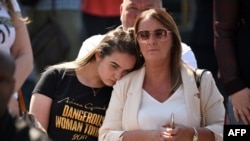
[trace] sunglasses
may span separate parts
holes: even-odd
[[[168,31],[168,30],[164,28],[159,28],[161,29],[157,29],[152,32],[150,31],[145,30],[143,31],[138,31],[136,35],[138,40],[138,41],[143,42],[147,41],[150,37],[151,35],[152,33],[153,35],[155,40],[156,39],[160,41],[163,41],[167,39],[168,32],[169,33],[171,33],[171,31]]]

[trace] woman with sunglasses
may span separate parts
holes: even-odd
[[[110,101],[103,124],[99,131],[99,141],[121,140],[126,141],[136,141],[140,140],[147,141],[196,141],[200,140],[205,141],[223,141],[223,127],[225,110],[223,104],[223,97],[218,90],[212,76],[211,72],[207,71],[203,74],[200,85],[201,89],[201,100],[198,96],[199,91],[196,84],[192,67],[184,63],[181,59],[181,38],[176,24],[170,14],[163,9],[151,9],[142,13],[135,22],[135,35],[141,52],[142,64],[141,68],[129,74],[117,82],[114,86]],[[200,126],[201,117],[200,108],[200,102],[202,102],[205,119],[205,127]]]

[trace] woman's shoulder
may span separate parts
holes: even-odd
[[[211,71],[207,69],[201,68],[194,68],[188,64],[187,64],[183,62],[182,66],[181,64],[182,68],[181,66],[182,71],[184,71],[188,74],[189,74],[190,77],[193,77],[195,75],[205,75],[203,74],[207,75],[204,77],[208,77],[212,75]]]
[[[208,84],[212,82],[213,80],[214,82],[213,78],[212,73],[208,70],[200,68],[193,68],[187,65],[188,64],[183,64],[181,68],[181,71],[182,83],[190,88],[195,89],[200,87],[201,83],[202,80],[202,84]]]
[[[127,88],[133,86],[137,86],[141,84],[144,78],[145,72],[145,70],[143,66],[142,68],[131,72],[125,76],[121,79],[117,81],[114,87],[118,86],[120,87]]]
[[[137,70],[135,70],[131,72],[124,76],[121,80],[123,81],[127,81],[133,79],[137,79],[142,77],[142,74],[145,74],[145,68],[143,67]]]

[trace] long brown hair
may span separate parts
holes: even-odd
[[[151,17],[155,19],[165,26],[165,27],[171,31],[171,34],[173,38],[173,44],[171,49],[171,53],[170,68],[172,78],[171,79],[173,86],[172,85],[172,90],[175,90],[181,83],[180,69],[181,57],[182,50],[181,43],[181,38],[177,25],[174,20],[172,16],[163,8],[153,8],[155,9],[150,9],[143,12],[142,13],[137,19],[135,23],[135,37],[138,30],[140,21],[146,17]],[[142,64],[146,61],[144,60],[143,60]]]
[[[98,51],[100,54],[101,58],[104,58],[111,55],[115,52],[124,53],[134,56],[138,58],[139,54],[138,48],[135,42],[135,38],[132,29],[127,31],[123,31],[123,30],[118,28],[113,30],[112,30],[104,35],[105,36],[97,46],[87,54],[81,58],[78,59],[73,61],[61,63],[56,65],[51,66],[48,68],[46,69],[53,68],[63,68],[67,70],[69,72],[71,72],[78,68],[87,64],[91,62],[96,61],[95,55]],[[137,62],[133,70],[138,68],[138,59],[137,60]]]

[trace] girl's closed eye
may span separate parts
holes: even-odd
[[[112,64],[110,65],[113,70],[119,69],[118,68],[118,66],[116,64]]]

